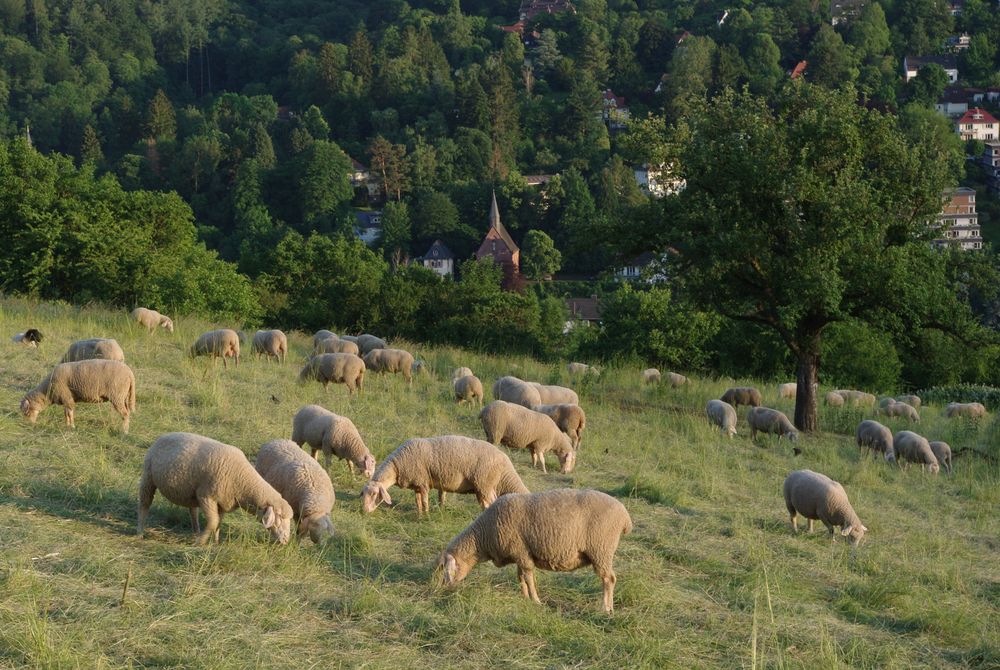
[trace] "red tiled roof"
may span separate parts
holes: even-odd
[[[994,124],[998,123],[997,119],[988,112],[980,108],[974,108],[967,111],[957,122],[959,124]]]
[[[807,60],[801,60],[795,67],[792,71],[790,75],[790,79],[795,80],[802,76],[804,73],[808,64]]]

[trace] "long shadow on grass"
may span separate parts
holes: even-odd
[[[130,529],[134,531],[134,527],[136,520],[137,494],[133,491],[126,492],[120,489],[106,488],[89,492],[79,493],[71,489],[59,487],[56,483],[41,479],[34,479],[23,483],[24,488],[30,492],[30,497],[4,495],[0,496],[0,504],[9,504],[23,511],[38,511],[56,517],[87,522],[121,534],[128,534]]]

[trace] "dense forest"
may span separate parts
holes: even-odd
[[[275,0],[0,0],[0,225],[10,242],[0,253],[1,289],[80,302],[95,300],[209,314],[218,318],[309,329],[330,326],[553,356],[622,357],[728,374],[779,375],[795,370],[795,361],[766,325],[727,317],[684,281],[632,286],[610,280],[610,270],[641,251],[663,252],[675,243],[688,198],[651,199],[636,183],[633,166],[656,165],[690,179],[692,135],[717,95],[734,90],[775,107],[834,99],[795,95],[795,87],[836,91],[862,109],[893,119],[900,137],[931,148],[921,159],[942,167],[927,177],[928,192],[956,184],[963,176],[962,148],[946,120],[931,110],[948,80],[939,66],[927,66],[908,84],[900,74],[903,56],[946,53],[951,36],[969,34],[969,47],[957,55],[962,85],[999,86],[1000,11],[994,3],[966,0],[958,11],[942,0],[859,2],[857,14],[832,26],[830,4],[801,0],[726,3],[667,0],[548,0],[536,15],[532,1]],[[823,341],[826,375],[874,388],[958,381],[997,382],[997,351],[986,331],[905,328],[902,304],[892,318],[875,324],[846,309],[833,315]],[[462,259],[470,259],[486,229],[490,196],[495,191],[506,227],[527,252],[526,264],[538,277],[558,267],[581,282],[536,282],[520,292],[501,291],[499,269],[469,260],[460,261],[458,282],[405,263],[440,238]],[[942,282],[969,305],[979,327],[996,327],[998,303],[987,287],[995,264],[991,252],[972,259],[940,254]],[[564,335],[565,296],[600,295],[604,324]],[[383,234],[372,250],[353,237],[355,209],[383,209]],[[621,128],[601,117],[605,90],[626,101],[631,120]],[[368,167],[374,190],[352,183],[355,161]],[[546,184],[530,185],[526,175],[550,175]],[[804,77],[788,76],[804,60]]]

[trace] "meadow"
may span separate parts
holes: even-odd
[[[730,440],[708,427],[703,406],[735,381],[696,378],[680,389],[643,387],[637,368],[613,368],[575,385],[589,420],[574,472],[562,476],[551,456],[547,476],[531,468],[527,452],[510,453],[528,488],[593,487],[622,499],[635,524],[616,554],[615,613],[600,612],[600,583],[591,571],[536,573],[541,606],[521,597],[514,568],[481,564],[454,590],[441,587],[434,569],[441,549],[479,513],[474,497],[455,495],[420,519],[412,492],[392,489],[395,505],[362,516],[357,497],[364,482],[338,460],[329,469],[337,494],[332,541],[274,546],[253,516],[237,510],[224,517],[220,545],[194,546],[188,512],[156,496],[145,538],[135,537],[137,485],[146,447],[161,433],[184,429],[241,447],[252,460],[261,443],[291,434],[291,417],[300,406],[315,402],[352,419],[378,460],[410,437],[457,433],[483,438],[477,409],[453,403],[449,379],[452,368],[467,364],[489,387],[500,374],[569,385],[564,365],[400,342],[433,370],[408,388],[401,377],[366,375],[364,394],[350,398],[343,386],[298,385],[295,379],[312,341],[308,335],[292,333],[287,364],[253,360],[247,349],[238,369],[186,356],[187,348],[210,323],[176,318],[176,331],[147,334],[120,311],[1,299],[0,318],[0,668],[276,668],[281,667],[448,668],[1000,668],[1000,426],[993,415],[980,424],[942,419],[940,406],[924,407],[918,433],[948,441],[957,452],[953,476],[935,476],[858,455],[852,431],[866,413],[859,409],[820,409],[821,432],[801,437],[798,457],[784,440],[750,443],[742,407],[737,437]],[[61,407],[48,407],[32,427],[17,413],[18,403],[77,338],[116,337],[136,375],[138,409],[127,436],[109,405],[78,405],[75,431],[64,427]],[[859,549],[831,541],[820,523],[813,534],[792,535],[780,490],[786,473],[804,467],[822,472],[843,483],[869,533]],[[8,337],[29,327],[39,328],[46,337],[38,351],[14,345]],[[766,404],[791,412],[791,402],[777,400],[774,381],[734,380],[762,388]]]

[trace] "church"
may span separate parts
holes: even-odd
[[[489,213],[489,228],[485,237],[475,256],[477,260],[490,257],[503,268],[504,277],[503,284],[504,288],[509,290],[517,287],[521,282],[519,248],[501,222],[496,196],[494,190]]]

